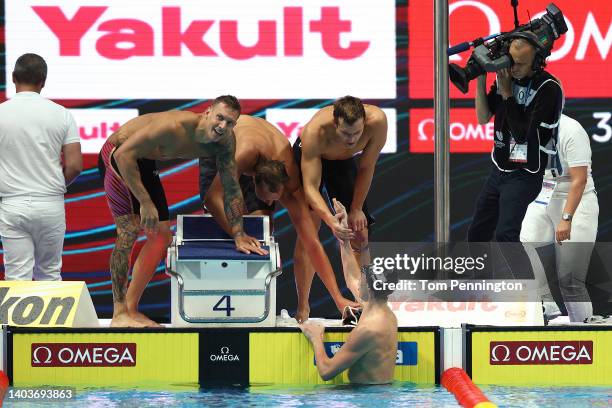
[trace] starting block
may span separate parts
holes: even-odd
[[[177,219],[177,229],[173,244],[169,247],[166,262],[166,273],[171,276],[171,322],[174,327],[198,326],[211,327],[274,327],[276,318],[276,277],[282,273],[278,245],[270,233],[270,220],[268,216],[244,216],[243,220],[245,233],[258,239],[269,253],[265,256],[254,254],[244,254],[236,250],[234,240],[225,233],[211,215],[179,215]]]

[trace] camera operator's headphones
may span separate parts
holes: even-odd
[[[546,58],[551,54],[550,48],[544,46],[533,32],[527,31],[523,31],[509,34],[507,38],[511,40],[521,38],[527,41],[534,46],[536,51],[532,67],[532,71],[538,71],[543,69],[546,64],[545,63]]]

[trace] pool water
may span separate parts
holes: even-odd
[[[77,397],[74,401],[57,403],[41,402],[19,402],[5,401],[5,407],[173,407],[299,407],[347,408],[352,407],[458,407],[455,398],[442,387],[420,386],[409,384],[394,384],[383,386],[298,386],[294,387],[280,386],[255,386],[247,388],[218,388],[200,389],[189,387],[174,387],[165,390],[141,389],[77,389]],[[612,389],[607,387],[564,387],[546,388],[522,387],[482,386],[481,388],[491,401],[502,407],[519,407],[523,408],[536,407],[612,407]]]

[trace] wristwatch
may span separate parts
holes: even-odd
[[[571,221],[573,216],[571,213],[563,213],[562,216],[562,220],[567,221]]]

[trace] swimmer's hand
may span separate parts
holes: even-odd
[[[153,235],[157,233],[159,223],[159,219],[158,212],[154,204],[150,201],[140,204],[140,214],[141,226],[145,231],[146,235]]]
[[[347,214],[346,209],[342,203],[335,198],[333,198],[333,201],[334,209],[336,213],[336,217],[342,226],[347,227],[348,227],[347,218]]]
[[[318,339],[322,341],[325,328],[322,324],[316,322],[308,321],[298,325],[301,330],[308,340],[312,343],[313,341]]]
[[[248,235],[243,232],[238,232],[234,237],[235,244],[238,251],[248,254],[252,252],[261,255],[267,255],[268,251],[262,248],[261,247],[261,243],[255,238]]]
[[[333,198],[334,209],[336,213],[334,217],[336,221],[331,227],[334,235],[338,240],[344,242],[349,240],[354,239],[355,235],[353,231],[348,227],[348,223],[346,209],[339,201]]]
[[[350,228],[342,226],[338,219],[338,215],[333,216],[336,218],[335,222],[329,226],[332,231],[333,235],[340,241],[349,241],[355,237],[353,232]]]
[[[367,219],[364,212],[360,209],[351,209],[348,218],[348,223],[350,228],[354,231],[358,232],[364,230],[367,226]]]

